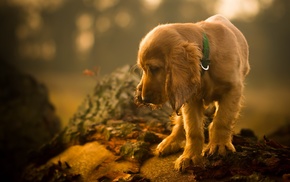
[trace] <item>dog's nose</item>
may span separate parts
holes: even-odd
[[[142,101],[145,103],[151,103],[151,101],[150,97],[146,96],[142,96]]]

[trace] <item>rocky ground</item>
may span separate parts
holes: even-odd
[[[0,169],[0,181],[16,181],[21,174],[23,169],[28,161],[28,153],[33,150],[35,150],[44,144],[50,141],[54,135],[61,131],[60,121],[56,115],[53,105],[50,103],[49,98],[48,91],[45,86],[37,81],[36,79],[29,75],[22,72],[7,62],[0,60],[0,130],[0,152],[1,156],[0,161],[1,162]]]
[[[172,110],[166,105],[158,110],[153,111],[145,107],[138,107],[133,103],[135,87],[140,79],[128,65],[109,75],[99,82],[92,93],[88,95],[79,109],[70,121],[69,125],[52,140],[38,150],[31,154],[30,161],[23,173],[21,179],[23,181],[107,181],[227,181],[290,181],[290,148],[266,137],[260,141],[251,130],[244,129],[233,137],[233,142],[238,152],[228,154],[224,157],[215,155],[205,157],[205,164],[204,168],[189,166],[183,174],[174,170],[174,162],[180,153],[164,157],[158,157],[154,155],[154,150],[157,144],[169,134],[172,126],[169,117]],[[211,122],[211,118],[206,118],[206,123]]]

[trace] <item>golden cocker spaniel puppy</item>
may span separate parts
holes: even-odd
[[[157,106],[163,104],[168,101],[176,113],[172,116],[175,124],[170,135],[161,142],[156,149],[159,155],[165,155],[179,151],[184,146],[183,154],[175,161],[175,169],[183,171],[192,161],[194,165],[203,165],[202,155],[206,153],[210,155],[217,151],[218,154],[225,155],[227,149],[235,153],[235,148],[232,143],[232,139],[233,125],[239,114],[244,86],[244,80],[250,69],[248,58],[249,53],[247,41],[241,32],[227,19],[220,15],[216,15],[197,23],[180,23],[159,25],[148,33],[142,40],[139,47],[137,64],[142,69],[143,73],[141,80],[137,87],[136,94],[136,102],[146,104],[152,106]],[[204,130],[203,119],[205,110],[211,103],[217,103],[218,107],[213,120],[209,127],[209,142],[204,148]],[[210,64],[203,65],[202,61],[206,55]],[[185,140],[185,146],[181,145]]]

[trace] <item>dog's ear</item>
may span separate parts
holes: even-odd
[[[184,41],[174,47],[169,55],[168,60],[168,69],[167,92],[170,103],[174,111],[178,113],[183,104],[187,102],[187,100],[193,96],[193,94],[197,94],[200,88],[200,70],[200,59],[202,58],[202,54],[199,48],[196,44],[187,42]]]

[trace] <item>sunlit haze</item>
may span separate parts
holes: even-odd
[[[218,0],[216,3],[215,9],[216,13],[218,13],[222,14],[228,18],[231,19],[235,19],[248,20],[255,17],[259,12],[261,10],[270,6],[272,2],[272,0],[264,0],[260,1],[256,0]]]

